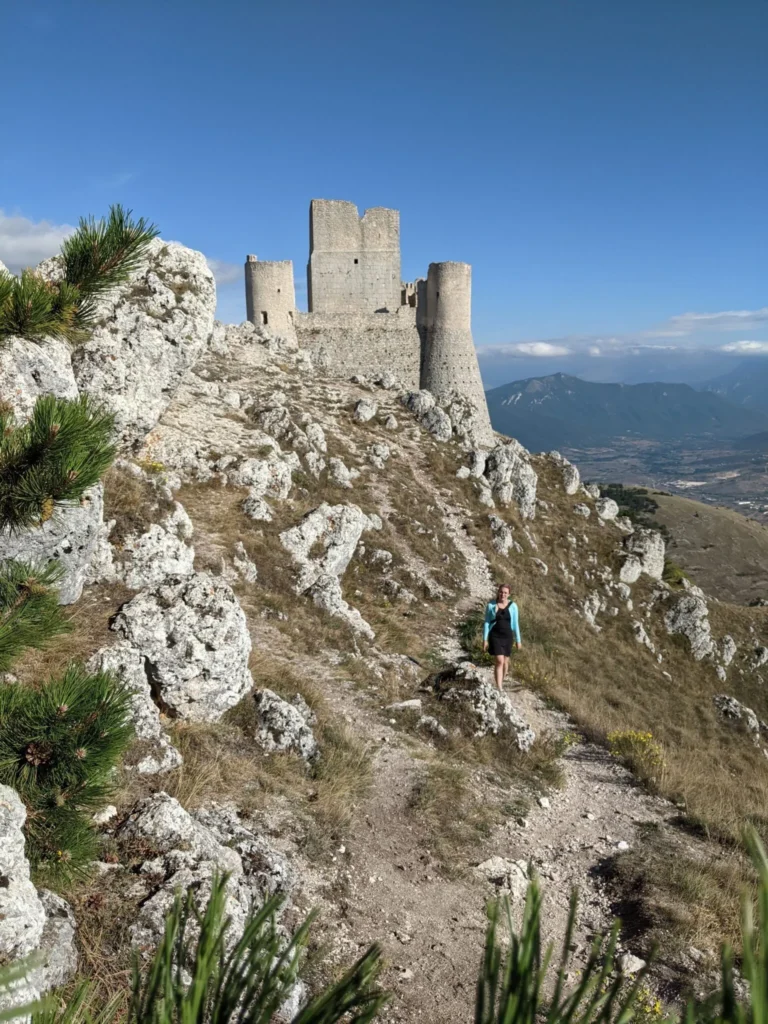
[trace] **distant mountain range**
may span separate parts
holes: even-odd
[[[754,357],[741,363],[729,373],[713,379],[706,383],[703,388],[716,394],[739,406],[768,414],[768,358]]]
[[[647,383],[631,385],[590,382],[558,372],[554,375],[516,381],[486,392],[492,424],[497,431],[516,438],[528,448],[538,451],[560,448],[580,448],[606,446],[617,440],[679,441],[690,440],[715,442],[755,435],[768,430],[768,402],[764,411],[750,402],[736,404],[714,389],[697,390],[685,384]],[[738,389],[735,381],[717,387]]]

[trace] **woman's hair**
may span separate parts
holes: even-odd
[[[507,589],[510,593],[511,595],[511,586],[507,583],[500,583],[497,588],[497,594],[503,589]]]

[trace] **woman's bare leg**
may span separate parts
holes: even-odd
[[[498,690],[503,690],[504,664],[505,659],[503,655],[499,655],[495,656],[494,674],[495,683]]]
[[[503,679],[506,680],[509,674],[510,666],[510,659],[507,655],[504,658],[504,670]]]

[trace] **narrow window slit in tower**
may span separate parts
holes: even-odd
[[[268,323],[268,315],[267,311],[262,311],[261,316],[262,314],[262,321],[263,325],[267,325]]]
[[[359,262],[358,258],[355,258],[354,260],[354,264],[358,264]]]

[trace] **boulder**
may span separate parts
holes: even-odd
[[[596,501],[595,508],[598,518],[604,521],[611,521],[617,519],[619,512],[619,506],[612,498],[601,498]]]
[[[112,627],[146,659],[146,671],[153,690],[164,708],[177,717],[194,721],[216,721],[247,694],[253,686],[248,666],[251,643],[245,616],[231,588],[225,581],[206,572],[198,572],[187,578],[170,577],[154,590],[144,592],[122,607]]]
[[[73,399],[78,397],[79,392],[72,367],[70,346],[62,340],[48,339],[40,343],[17,337],[5,338],[0,348],[0,397],[11,405],[19,421],[27,420],[31,414],[38,397],[49,393],[61,398]]]
[[[503,507],[514,501],[517,505],[523,518],[531,519],[535,517],[538,477],[529,460],[529,454],[525,448],[517,442],[511,439],[500,443],[487,454],[484,470],[484,475],[491,489],[493,496]]]
[[[585,493],[594,500],[600,499],[601,494],[599,485],[592,483],[586,483],[583,488]]]
[[[37,999],[52,989],[64,985],[75,973],[77,966],[77,954],[74,941],[75,925],[73,914],[68,904],[58,896],[45,890],[37,891],[30,879],[30,866],[25,854],[23,827],[27,812],[17,793],[9,787],[0,785],[0,965],[31,955],[33,960],[26,977],[15,984],[11,990],[0,991],[0,1012],[20,1004]]]
[[[689,640],[691,654],[695,660],[699,661],[713,654],[715,650],[715,644],[712,638],[706,600],[700,594],[688,592],[682,595],[664,617],[665,628],[669,634],[681,634]]]
[[[494,856],[479,864],[475,869],[475,873],[498,888],[508,891],[517,900],[524,898],[530,882],[529,866],[527,862],[521,860],[513,861],[498,856]]]
[[[157,523],[153,523],[145,533],[128,535],[119,545],[111,545],[111,567],[102,570],[102,578],[107,577],[122,581],[129,589],[136,590],[156,586],[169,576],[187,576],[192,575],[195,552],[190,542],[193,535],[193,524],[180,502],[173,502],[171,510]]]
[[[624,548],[627,553],[619,575],[622,582],[633,583],[638,579],[640,574],[644,574],[655,580],[660,580],[663,576],[665,560],[665,542],[660,532],[642,527],[637,527],[632,534],[624,537],[623,542]]]
[[[577,503],[573,508],[573,513],[583,518],[589,518],[591,514],[591,510],[589,506],[583,503]]]
[[[491,542],[495,551],[504,556],[507,556],[510,550],[514,550],[518,553],[523,553],[522,546],[514,539],[512,531],[508,524],[498,516],[494,514],[490,514],[488,518],[492,534]]]
[[[636,641],[640,644],[644,646],[653,653],[655,653],[655,647],[643,624],[638,620],[633,620],[631,624]]]
[[[553,451],[549,453],[549,458],[559,466],[561,471],[565,493],[570,496],[575,494],[579,491],[581,484],[581,479],[579,469],[566,459],[557,451]]]
[[[468,663],[459,663],[433,677],[433,685],[437,696],[449,702],[466,708],[472,716],[476,727],[474,735],[479,738],[489,735],[509,736],[515,743],[520,751],[524,752],[530,749],[535,739],[535,733],[514,707],[509,697],[487,681],[482,671]]]
[[[281,544],[291,555],[299,570],[294,587],[296,594],[308,593],[316,603],[330,614],[346,619],[353,628],[371,638],[374,632],[356,610],[351,608],[343,598],[339,579],[345,571],[354,554],[363,531],[381,528],[381,522],[365,515],[356,505],[330,505],[324,503],[305,516],[298,525],[280,534]],[[313,557],[310,553],[319,547],[321,551]]]
[[[58,509],[51,519],[40,527],[22,531],[14,534],[7,531],[0,531],[0,560],[13,559],[38,564],[46,564],[53,561],[59,562],[65,573],[58,586],[60,604],[71,604],[80,598],[92,560],[97,550],[103,531],[103,489],[100,483],[85,492],[79,503]]]
[[[353,414],[353,419],[357,422],[362,424],[371,420],[377,415],[378,407],[376,403],[368,399],[364,398],[357,402]]]
[[[45,912],[36,890],[30,878],[30,866],[25,854],[25,841],[23,829],[26,818],[26,809],[16,791],[0,784],[0,880],[0,962],[12,960],[28,955],[40,945],[45,925]]]
[[[342,488],[351,489],[354,481],[361,473],[356,469],[349,469],[343,461],[343,460],[337,457],[330,457],[329,464],[328,477],[330,482]]]
[[[288,751],[297,753],[304,761],[311,762],[317,758],[319,752],[316,740],[301,709],[284,700],[271,690],[267,688],[255,691],[253,695],[258,725],[254,736],[265,751]]]
[[[272,497],[283,501],[289,496],[293,483],[291,475],[302,467],[299,458],[294,452],[282,453],[277,449],[273,449],[265,458],[246,458],[232,467],[221,465],[220,459],[215,468],[225,469],[228,481],[236,486],[249,487],[249,496],[256,498]]]
[[[240,823],[234,811],[224,814],[224,823],[217,809],[196,812],[194,817],[167,793],[161,792],[145,799],[118,830],[117,839],[133,844],[137,840],[154,851],[154,855],[140,867],[139,877],[145,879],[149,892],[142,902],[130,931],[134,945],[149,951],[156,946],[163,934],[166,914],[173,902],[176,890],[195,892],[199,904],[203,904],[209,896],[212,876],[226,872],[229,876],[225,896],[225,913],[231,919],[226,939],[228,949],[238,941],[254,905],[259,906],[272,892],[285,891],[291,880],[280,854],[271,852],[268,844]],[[267,866],[270,859],[275,863],[272,869]]]
[[[188,369],[196,363],[207,347],[213,331],[216,294],[214,279],[203,255],[179,244],[155,239],[150,245],[146,261],[126,281],[100,296],[96,304],[96,326],[87,342],[72,351],[72,365],[78,388],[106,404],[115,414],[119,436],[125,445],[136,446],[158,421]],[[37,269],[52,279],[60,273],[60,257],[55,257]]]
[[[726,634],[722,637],[721,644],[721,656],[724,667],[728,667],[731,663],[736,654],[738,649],[737,645],[732,636]]]
[[[158,707],[154,703],[144,655],[127,641],[120,641],[115,646],[100,649],[89,661],[87,667],[90,672],[103,671],[113,673],[132,693],[131,714],[139,752],[139,759],[126,758],[125,769],[143,774],[157,774],[177,768],[182,762],[181,754],[171,743],[162,726]]]
[[[754,711],[733,697],[725,694],[718,694],[713,697],[713,702],[717,710],[723,718],[733,723],[738,723],[744,726],[756,746],[760,745],[761,728],[765,728],[760,721]]]

